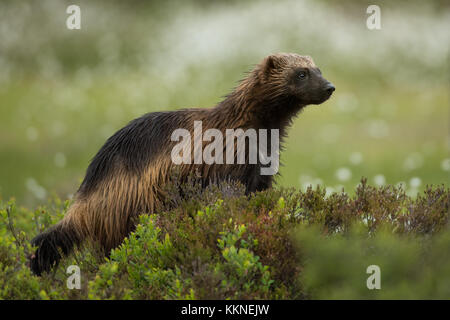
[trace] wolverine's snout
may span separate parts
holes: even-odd
[[[331,96],[331,94],[335,91],[335,87],[332,83],[328,82],[327,83],[325,86],[325,90],[328,95]]]

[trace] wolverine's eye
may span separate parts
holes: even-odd
[[[305,79],[306,77],[306,73],[302,71],[303,72],[299,72],[298,77],[301,79]]]

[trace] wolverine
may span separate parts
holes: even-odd
[[[278,130],[281,144],[286,135],[286,131],[297,114],[307,105],[320,104],[329,99],[335,89],[334,85],[325,79],[311,58],[292,53],[277,53],[264,58],[237,86],[225,99],[212,108],[196,108],[173,111],[148,113],[132,121],[109,138],[91,161],[84,178],[65,216],[61,221],[33,239],[31,244],[37,248],[30,258],[30,267],[35,274],[40,275],[56,266],[63,255],[68,255],[75,246],[81,246],[86,240],[98,243],[106,254],[121,243],[126,236],[134,230],[137,216],[144,213],[156,213],[167,195],[165,188],[171,178],[171,173],[176,167],[178,176],[183,180],[195,171],[198,175],[203,187],[222,181],[236,181],[242,184],[248,194],[272,187],[274,175],[261,175],[262,163],[174,163],[171,154],[176,143],[171,138],[175,129],[183,128],[194,133],[194,122],[202,121],[202,130],[215,129],[222,133],[229,129]]]

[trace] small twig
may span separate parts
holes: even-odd
[[[41,230],[38,219],[38,215],[36,214],[36,210],[34,213],[34,219],[36,227],[36,230],[39,234],[41,231]]]
[[[12,222],[11,213],[11,206],[8,206],[6,209],[8,220],[8,227],[9,229],[16,241],[17,242],[21,245],[20,241],[15,231],[14,226]]]
[[[28,250],[26,245],[23,244],[21,240],[17,234],[12,221],[11,212],[11,206],[8,206],[6,209],[8,220],[8,227],[14,238],[16,242],[19,246],[24,248],[24,252],[27,257],[29,254]]]

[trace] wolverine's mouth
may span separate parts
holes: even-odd
[[[330,100],[330,98],[332,95],[332,93],[328,95],[324,98],[323,102],[327,101],[329,98]]]
[[[328,100],[332,95],[335,90],[335,86],[333,84],[329,83],[328,83],[324,89],[322,97],[318,103],[319,104],[324,102]]]
[[[331,96],[333,94],[328,94],[330,95],[326,95],[314,100],[311,104],[316,105],[322,104],[323,103],[328,100]]]

